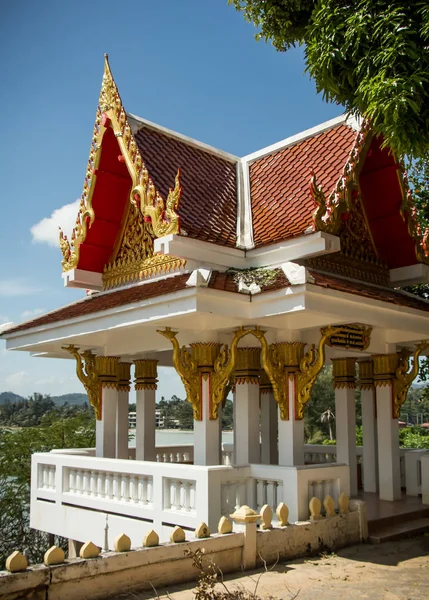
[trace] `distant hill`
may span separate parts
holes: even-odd
[[[25,399],[21,396],[9,391],[5,391],[7,392],[1,392],[0,395],[0,405],[2,405],[8,403],[15,403],[23,400]]]
[[[66,403],[69,405],[84,405],[85,403],[89,404],[88,398],[87,394],[81,393],[71,393],[69,394],[64,394],[60,396],[53,396],[51,397],[57,406],[63,405]]]
[[[57,406],[61,406],[67,403],[69,406],[76,405],[84,405],[85,403],[89,403],[87,394],[81,393],[72,393],[68,394],[64,394],[59,396],[53,396],[51,397],[54,402]],[[25,400],[26,398],[12,392],[6,391],[8,392],[0,392],[0,406],[9,403],[16,403]]]

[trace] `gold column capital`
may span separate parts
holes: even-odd
[[[243,347],[237,349],[237,356],[234,377],[236,384],[240,384],[249,383],[258,384],[261,370],[261,347]]]
[[[118,389],[122,391],[130,391],[130,382],[131,376],[130,371],[131,367],[131,363],[119,362],[118,365]]]
[[[358,385],[361,390],[370,390],[374,388],[374,373],[373,360],[371,359],[357,361],[358,363],[359,372],[358,379]]]
[[[152,359],[139,359],[134,361],[135,369],[135,390],[156,390],[158,381],[157,376],[157,368],[158,360]]]
[[[212,342],[195,342],[190,344],[192,358],[195,362],[199,371],[204,374],[212,373],[215,362],[220,353],[222,347],[222,343]]]
[[[261,369],[259,378],[259,382],[260,394],[268,394],[273,392],[273,386],[271,381],[264,369]]]
[[[396,371],[399,365],[399,355],[396,353],[390,353],[388,354],[376,354],[372,356],[373,364],[374,386],[379,387],[386,386],[392,383],[396,376]]]
[[[356,388],[356,357],[343,357],[341,358],[332,358],[333,372],[333,381],[335,389],[345,388],[354,389]]]
[[[98,377],[102,388],[106,387],[107,388],[118,389],[118,373],[119,357],[113,356],[95,356],[95,366]]]
[[[301,361],[304,356],[306,344],[305,342],[278,342],[270,345],[270,350],[273,355],[277,356],[283,365],[284,371],[291,376],[299,371]]]

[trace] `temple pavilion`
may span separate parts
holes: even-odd
[[[426,233],[420,229],[406,175],[396,157],[371,130],[370,124],[343,116],[240,158],[126,112],[106,59],[83,192],[75,228],[70,239],[60,231],[64,285],[88,291],[82,299],[4,331],[8,349],[26,351],[37,357],[74,360],[78,377],[87,392],[96,417],[96,449],[57,450],[33,456],[31,526],[77,540],[105,544],[107,517],[111,536],[125,530],[135,542],[149,526],[167,532],[176,524],[191,530],[202,520],[215,527],[220,516],[245,503],[253,507],[285,501],[292,521],[307,519],[309,498],[358,494],[358,486],[388,501],[398,500],[405,485],[398,434],[398,416],[429,340],[429,303],[401,288],[429,280],[429,250]],[[194,411],[194,445],[190,447],[155,447],[155,395],[159,365],[176,369]],[[304,442],[304,416],[314,383],[324,364],[332,364],[336,403],[336,456],[329,462],[324,447],[314,456]],[[220,418],[223,402],[232,389],[234,401],[234,447],[222,447]],[[136,389],[136,448],[128,448],[128,398],[131,385]],[[355,433],[355,387],[361,391],[364,448],[358,456]]]

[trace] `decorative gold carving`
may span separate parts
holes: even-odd
[[[423,232],[419,222],[418,215],[411,190],[409,186],[408,177],[402,164],[401,169],[398,173],[399,179],[401,185],[403,198],[401,208],[401,216],[408,227],[408,231],[415,243],[415,247],[416,257],[418,261],[429,265],[429,230],[427,227]]]
[[[161,237],[173,233],[179,232],[179,217],[177,212],[182,192],[180,181],[180,168],[176,174],[174,190],[170,188],[166,203],[164,201],[158,193],[154,198],[150,197],[151,201],[146,204],[143,209],[145,217],[150,219],[150,226],[155,237]]]
[[[295,418],[299,420],[303,419],[305,406],[309,400],[311,395],[311,391],[315,381],[325,362],[325,346],[330,337],[336,334],[340,331],[340,327],[331,326],[321,329],[321,337],[317,351],[313,343],[300,362],[300,370],[296,377],[297,384],[296,395]]]
[[[134,361],[135,369],[135,390],[156,390],[158,381],[157,376],[157,368],[158,360],[150,359],[140,359]]]
[[[372,139],[368,120],[363,125],[356,139],[349,157],[335,190],[326,198],[323,189],[318,185],[316,176],[313,172],[310,189],[317,207],[314,216],[314,223],[315,229],[339,236],[341,241],[341,251],[325,257],[315,257],[307,260],[306,265],[321,270],[382,285],[389,285],[389,271],[387,266],[379,257],[372,236],[362,201],[359,180],[359,174]]]
[[[358,384],[361,390],[369,390],[374,388],[374,381],[373,360],[363,360],[358,362],[359,368],[359,375]]]
[[[352,357],[345,357],[343,358],[332,358],[333,370],[333,380],[335,389],[343,388],[356,389],[356,358]]]
[[[270,380],[272,387],[275,400],[279,406],[281,420],[289,420],[289,405],[288,382],[288,376],[285,372],[285,366],[283,361],[279,354],[278,344],[269,345],[265,337],[265,332],[257,327],[250,332],[261,342],[261,359],[262,365]]]
[[[89,350],[79,353],[79,349],[73,345],[69,345],[61,348],[74,356],[76,360],[76,372],[79,379],[83,385],[88,395],[89,402],[93,408],[97,420],[101,420],[101,387],[95,363],[96,358],[94,354]]]
[[[130,373],[131,363],[126,363],[118,362],[118,389],[122,391],[130,391],[130,380],[131,376]]]
[[[236,363],[238,342],[251,331],[242,328],[236,331],[229,350],[227,345],[222,346],[216,343],[197,343],[191,344],[191,353],[184,345],[181,349],[176,338],[177,333],[167,327],[164,331],[157,331],[172,342],[173,348],[173,364],[184,385],[188,400],[193,407],[195,420],[202,420],[201,401],[201,377],[210,376],[210,419],[218,419],[218,408],[224,401]]]
[[[374,384],[377,387],[390,385],[396,374],[396,369],[398,368],[399,356],[397,353],[392,353],[388,354],[377,354],[372,356],[373,362]]]
[[[350,210],[350,194],[347,193],[357,185],[359,166],[363,152],[369,146],[371,139],[369,121],[365,121],[362,126],[356,138],[347,162],[344,168],[343,173],[338,182],[336,188],[327,200],[321,187],[318,186],[316,176],[313,172],[311,184],[311,191],[317,208],[314,214],[314,221],[316,230],[338,235],[342,221],[342,216]]]
[[[153,256],[153,236],[179,233],[180,221],[177,210],[181,192],[178,170],[174,190],[170,191],[166,204],[150,178],[133,135],[117,88],[112,75],[106,54],[105,59],[104,72],[84,188],[76,225],[70,242],[60,230],[60,245],[63,256],[62,264],[64,272],[77,267],[79,260],[79,248],[86,238],[88,228],[92,225],[95,217],[92,205],[92,196],[96,181],[96,171],[101,154],[103,137],[107,127],[112,127],[132,181],[129,212],[123,233],[124,249],[119,245],[106,268],[104,277],[107,288],[160,272],[169,272],[183,266],[183,262],[173,257]]]
[[[197,364],[199,371],[205,375],[213,371],[213,366],[216,359],[220,352],[222,344],[211,342],[197,342],[190,344],[192,357]]]
[[[246,348],[238,348],[236,364],[234,374],[235,384],[242,384],[247,383],[258,384],[259,382],[259,377],[261,370],[261,362],[260,358],[261,352],[261,347],[248,347]]]
[[[214,371],[211,377],[211,392],[210,419],[218,419],[218,407],[223,401],[225,396],[225,392],[228,387],[231,377],[236,365],[239,341],[253,330],[247,330],[240,328],[235,333],[229,351],[227,345],[223,346],[214,363]]]
[[[176,338],[177,332],[168,327],[163,331],[157,330],[157,332],[170,340],[173,346],[173,366],[181,378],[186,391],[187,401],[192,404],[195,420],[202,420],[201,394],[200,373],[198,369],[198,364],[192,357],[191,353],[185,346],[180,347]]]
[[[372,328],[359,324],[349,324],[334,326],[339,330],[335,334],[330,336],[327,340],[327,345],[331,347],[340,347],[346,349],[361,350],[365,350],[369,347]]]
[[[395,374],[396,376],[394,380],[394,397],[393,414],[394,418],[399,418],[401,406],[405,403],[408,391],[412,383],[418,374],[419,370],[419,357],[421,353],[429,347],[429,344],[424,340],[415,347],[413,354],[413,364],[411,370],[407,371],[410,367],[409,361],[411,352],[406,349],[399,353],[399,363]]]

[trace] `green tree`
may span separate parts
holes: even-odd
[[[93,447],[95,443],[95,420],[92,412],[84,408],[74,407],[78,409],[74,416],[62,416],[60,411],[54,410],[44,416],[40,425],[33,427],[25,427],[17,429],[0,428],[0,568],[4,567],[5,559],[15,549],[26,550],[31,562],[41,562],[43,555],[50,543],[48,534],[31,529],[29,523],[30,482],[31,470],[31,455],[35,452],[48,452],[54,448]],[[63,545],[65,540],[58,540]]]
[[[295,45],[305,44],[305,57],[307,70],[326,100],[344,105],[350,113],[361,114],[370,119],[375,132],[384,136],[384,141],[400,156],[423,157],[429,150],[429,5],[427,0],[416,0],[409,2],[402,0],[229,0],[258,30],[257,38],[272,42],[277,50],[284,51]]]

